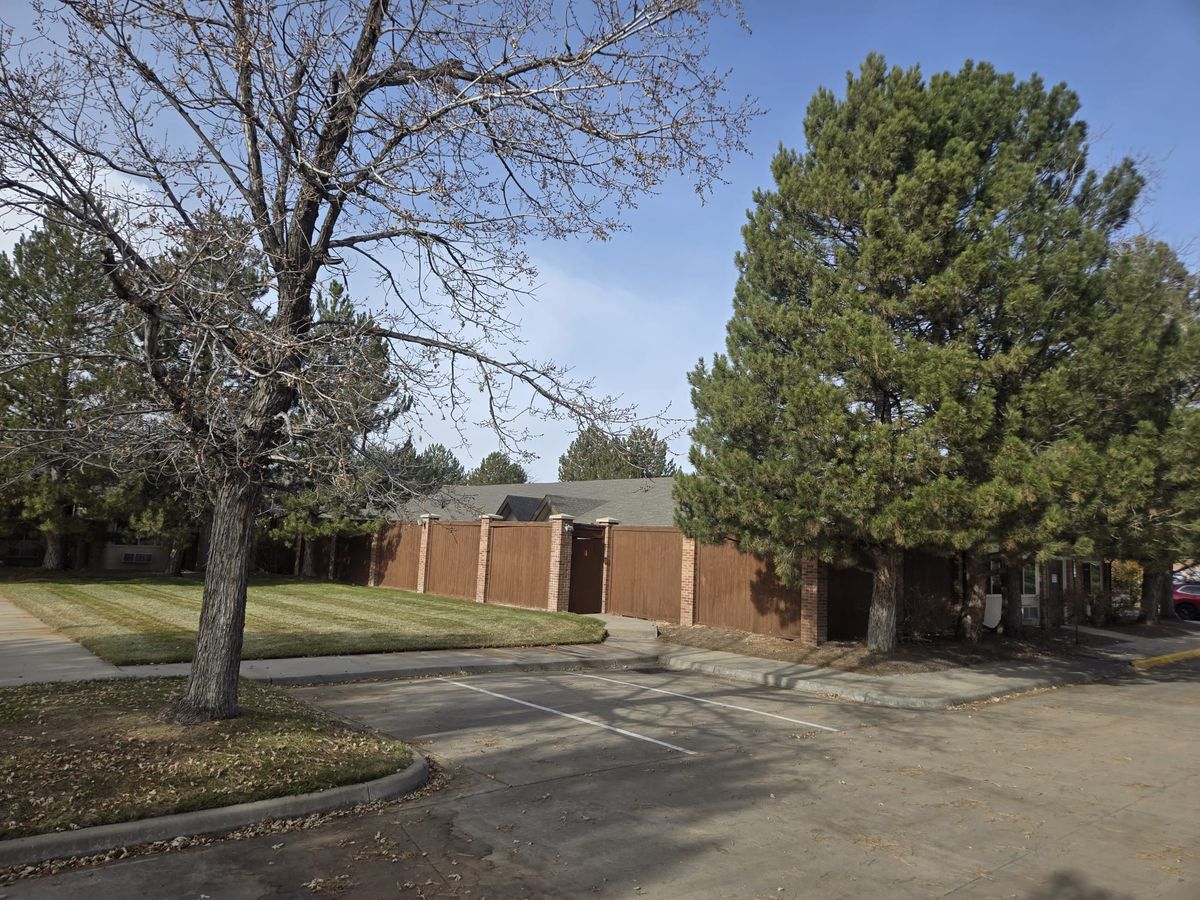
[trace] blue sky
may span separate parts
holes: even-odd
[[[841,0],[744,0],[751,34],[729,21],[718,22],[710,45],[714,65],[729,69],[732,96],[755,95],[768,112],[752,123],[751,154],[737,158],[703,206],[685,180],[672,179],[625,218],[629,229],[604,242],[576,240],[529,247],[541,273],[537,299],[519,312],[528,355],[569,365],[579,377],[594,378],[597,392],[621,395],[648,415],[665,410],[668,416],[686,420],[691,413],[686,376],[700,358],[721,351],[735,277],[733,257],[741,242],[740,231],[753,189],[769,185],[769,161],[779,144],[802,148],[804,108],[819,85],[841,90],[848,70],[856,69],[870,51],[881,51],[892,65],[920,65],[926,74],[959,68],[966,59],[984,60],[1023,79],[1036,71],[1049,83],[1064,81],[1080,95],[1093,140],[1092,164],[1102,168],[1129,154],[1143,161],[1152,182],[1137,225],[1180,249],[1193,268],[1200,268],[1200,76],[1200,0]],[[467,431],[466,441],[440,421],[425,421],[417,442],[444,441],[469,465],[496,447],[494,437],[483,431]],[[560,423],[531,423],[542,434],[527,448],[540,458],[527,467],[536,480],[554,480],[558,456],[572,437]],[[31,16],[24,0],[0,0],[0,17],[23,30]],[[687,451],[686,421],[675,425],[671,448],[682,463]],[[0,234],[0,247],[10,245],[15,235]]]
[[[532,247],[543,277],[538,303],[524,310],[525,333],[534,355],[551,356],[596,379],[598,391],[621,394],[649,413],[670,406],[669,415],[690,416],[686,374],[698,360],[722,349],[735,275],[732,258],[741,244],[740,229],[754,189],[769,184],[769,161],[778,145],[803,146],[803,110],[819,85],[842,88],[847,70],[856,68],[871,50],[884,53],[890,64],[919,65],[926,74],[960,67],[965,59],[985,60],[1024,79],[1036,71],[1049,83],[1064,81],[1080,95],[1093,140],[1092,165],[1104,167],[1127,155],[1146,160],[1152,185],[1137,224],[1182,250],[1193,268],[1200,265],[1200,77],[1200,2],[1193,0],[1009,2],[791,2],[746,2],[751,35],[726,22],[712,36],[712,57],[720,66],[732,68],[731,93],[756,95],[769,112],[754,123],[750,141],[753,155],[740,158],[726,172],[726,182],[702,206],[688,183],[673,180],[626,219],[629,229],[605,243],[574,241]],[[550,426],[532,448],[542,459],[528,468],[537,479],[556,478],[557,456],[570,437]],[[492,447],[481,433],[463,455],[480,456]],[[687,454],[687,434],[679,434],[672,446],[681,459]]]

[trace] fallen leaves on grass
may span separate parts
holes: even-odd
[[[241,683],[242,715],[235,719],[184,727],[165,722],[164,713],[182,690],[183,680],[154,678],[80,682],[0,688],[0,839],[64,830],[308,792],[368,780],[400,770],[411,760],[403,744],[351,727],[277,689],[248,682]]]

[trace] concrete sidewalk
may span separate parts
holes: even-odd
[[[242,661],[241,668],[242,677],[278,684],[331,683],[375,679],[412,678],[459,673],[490,673],[510,671],[561,670],[579,668],[618,668],[658,665],[658,646],[651,643],[621,644],[606,642],[601,644],[467,650],[418,651]],[[156,676],[187,675],[189,663],[122,666],[119,674],[131,676]]]
[[[658,660],[668,670],[686,671],[886,707],[910,709],[939,709],[1037,689],[1092,682],[1132,672],[1130,664],[1140,659],[1200,648],[1200,630],[1174,637],[1152,638],[1081,626],[1079,632],[1115,639],[1122,643],[1087,648],[1086,654],[1067,659],[1006,661],[921,673],[878,676],[746,656],[732,653],[665,644]]]
[[[664,645],[659,664],[668,670],[700,673],[745,682],[793,690],[808,694],[900,709],[933,710],[1043,688],[1091,682],[1131,671],[1128,662],[1080,658],[1048,661],[1015,661],[941,670],[935,672],[877,676],[676,645]]]
[[[74,641],[66,637],[11,602],[0,598],[0,686],[16,686],[29,683],[80,680],[115,677],[121,674],[117,668],[103,661]]]
[[[877,676],[670,644],[656,639],[657,629],[652,623],[616,616],[596,616],[604,621],[610,637],[602,644],[461,650],[439,650],[242,661],[242,676],[277,684],[325,683],[421,677],[459,673],[491,673],[521,671],[658,667],[798,691],[807,694],[904,709],[937,709],[1042,688],[1090,682],[1130,672],[1133,660],[1200,647],[1200,628],[1194,634],[1168,638],[1148,638],[1083,627],[1079,631],[1118,639],[1123,643],[1087,649],[1089,655],[1057,660],[1009,661],[923,673]],[[188,663],[114,667],[6,601],[0,600],[0,685],[121,676],[167,676],[188,674]]]

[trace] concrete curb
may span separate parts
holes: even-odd
[[[1141,670],[1183,661],[1200,658],[1200,649],[1192,649],[1131,660],[1130,664],[1136,669]]]
[[[421,754],[410,748],[414,758],[412,763],[402,771],[369,781],[310,793],[106,825],[0,841],[0,868],[49,860],[105,852],[116,848],[189,836],[227,831],[265,820],[294,818],[364,803],[400,797],[422,787],[429,777],[428,763]]]
[[[415,678],[462,674],[488,674],[518,671],[559,671],[579,669],[619,669],[642,666],[658,665],[658,655],[645,655],[610,659],[589,659],[585,658],[548,661],[540,663],[497,662],[452,666],[427,666],[335,673],[321,673],[275,676],[248,674],[242,676],[255,681],[277,685],[307,685],[347,683],[361,681]]]
[[[667,670],[694,672],[749,683],[791,690],[811,695],[852,701],[879,707],[924,711],[941,710],[960,705],[988,700],[1026,691],[1067,685],[1092,683],[1128,671],[1126,664],[1114,663],[1086,672],[1079,672],[1043,677],[1030,677],[1019,683],[1014,680],[999,686],[965,691],[961,693],[921,696],[887,693],[815,679],[764,672],[750,671],[716,663],[674,659],[666,655],[659,661]]]

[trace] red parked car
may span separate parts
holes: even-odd
[[[1181,619],[1194,620],[1200,620],[1200,583],[1176,583],[1173,587],[1173,593],[1174,607],[1177,614]]]

